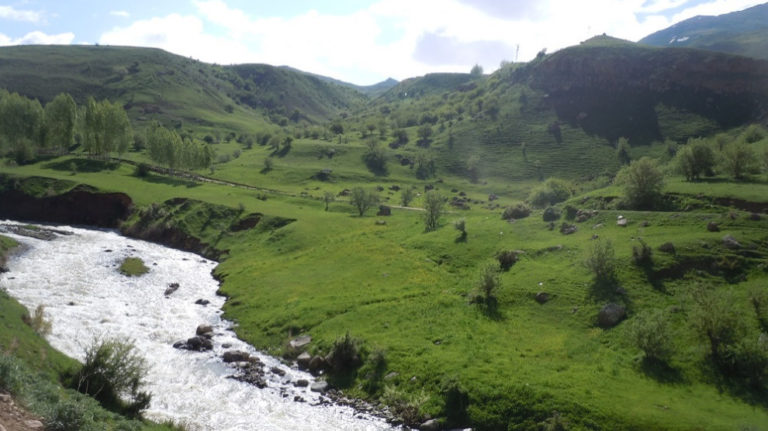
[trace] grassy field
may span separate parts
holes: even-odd
[[[179,196],[297,221],[276,230],[250,230],[223,237],[218,245],[230,253],[216,270],[223,279],[222,292],[227,295],[226,316],[238,322],[237,335],[274,355],[284,353],[288,339],[303,332],[313,336],[312,352],[327,353],[335,339],[347,333],[361,340],[366,351],[384,350],[388,372],[397,373],[371,390],[363,373],[346,386],[351,395],[366,397],[386,396],[416,403],[425,414],[440,415],[445,401],[440,387],[448,377],[457,378],[469,395],[469,417],[478,429],[497,429],[508,423],[540,423],[559,411],[574,429],[722,429],[762,427],[768,420],[761,398],[721,383],[707,364],[704,343],[687,323],[692,291],[702,284],[732,290],[745,317],[753,316],[748,299],[749,288],[764,285],[768,221],[751,221],[743,211],[731,219],[727,210],[667,212],[600,211],[596,217],[577,225],[578,231],[570,236],[549,229],[539,210],[513,224],[500,219],[500,211],[474,206],[470,211],[448,210],[436,232],[425,233],[420,211],[396,209],[390,217],[357,216],[345,201],[332,202],[327,213],[318,198],[323,190],[362,184],[388,186],[361,171],[359,182],[301,182],[289,171],[247,176],[230,165],[233,179],[287,193],[270,193],[213,184],[198,184],[156,175],[146,179],[135,178],[131,166],[75,174],[49,169],[51,161],[23,167],[1,167],[0,172],[51,177],[127,192],[140,207]],[[697,257],[727,255],[719,240],[728,233],[756,250],[759,256],[745,260],[737,272],[742,278],[692,267],[652,283],[645,271],[632,263],[632,250],[640,237],[654,249],[654,271],[661,273]],[[634,314],[647,309],[666,310],[673,325],[674,354],[664,374],[646,368],[628,333]],[[501,276],[498,313],[489,315],[468,300],[482,269],[501,250],[523,250],[520,260]],[[626,294],[597,290],[582,262],[594,235],[613,241],[619,263],[619,281]],[[608,300],[626,303],[631,317],[613,329],[600,329],[596,324],[597,312]],[[753,185],[722,183],[726,195],[750,201],[760,195]],[[695,196],[712,185],[671,180],[666,190]],[[308,163],[307,173],[322,165],[311,166],[312,142],[297,142],[293,156]],[[498,200],[504,205],[524,195],[532,184],[523,182]],[[452,180],[481,197],[492,186]],[[657,251],[658,245],[673,240],[678,253],[673,257]],[[591,191],[587,196],[621,195],[619,187]],[[466,239],[450,225],[459,217],[466,219]],[[392,171],[393,183],[406,184],[408,172]],[[553,298],[541,306],[533,298],[541,290]],[[454,185],[449,178],[437,187],[447,195]],[[721,232],[707,232],[708,221],[720,222]],[[618,214],[630,219],[627,228],[616,226]],[[397,201],[399,193],[381,192]],[[570,201],[578,207],[581,196]]]

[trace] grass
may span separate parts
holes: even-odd
[[[124,259],[119,268],[119,270],[123,275],[131,277],[137,277],[145,274],[149,272],[149,268],[145,265],[142,259],[134,257],[129,257]]]

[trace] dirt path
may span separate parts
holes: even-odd
[[[43,424],[38,417],[33,415],[18,405],[10,395],[0,393],[0,431],[29,431],[44,430]]]

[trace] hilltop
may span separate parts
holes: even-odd
[[[764,59],[768,59],[768,3],[739,11],[717,16],[697,16],[675,24],[669,28],[656,32],[641,39],[638,43],[663,47],[689,47],[736,54]]]

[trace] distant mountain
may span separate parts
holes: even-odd
[[[354,89],[370,97],[374,98],[382,94],[382,93],[398,84],[398,81],[390,77],[383,81],[378,83],[366,86],[363,86],[350,83],[333,78],[304,71],[288,66],[280,66],[280,68],[308,75],[316,78],[322,81],[335,84],[340,86]]]
[[[301,73],[266,65],[223,66],[201,62],[153,48],[69,45],[65,46],[13,46],[0,48],[0,87],[45,102],[62,92],[68,92],[81,104],[89,97],[106,98],[123,103],[136,126],[155,118],[170,126],[180,127],[186,122],[200,127],[247,131],[269,122],[279,125],[303,120],[312,123],[322,123],[344,112],[355,110],[365,103],[366,97],[358,91]]]
[[[640,40],[638,43],[655,46],[669,46],[697,48],[768,59],[768,3],[740,11],[717,16],[697,16],[676,24],[668,28],[652,34]]]

